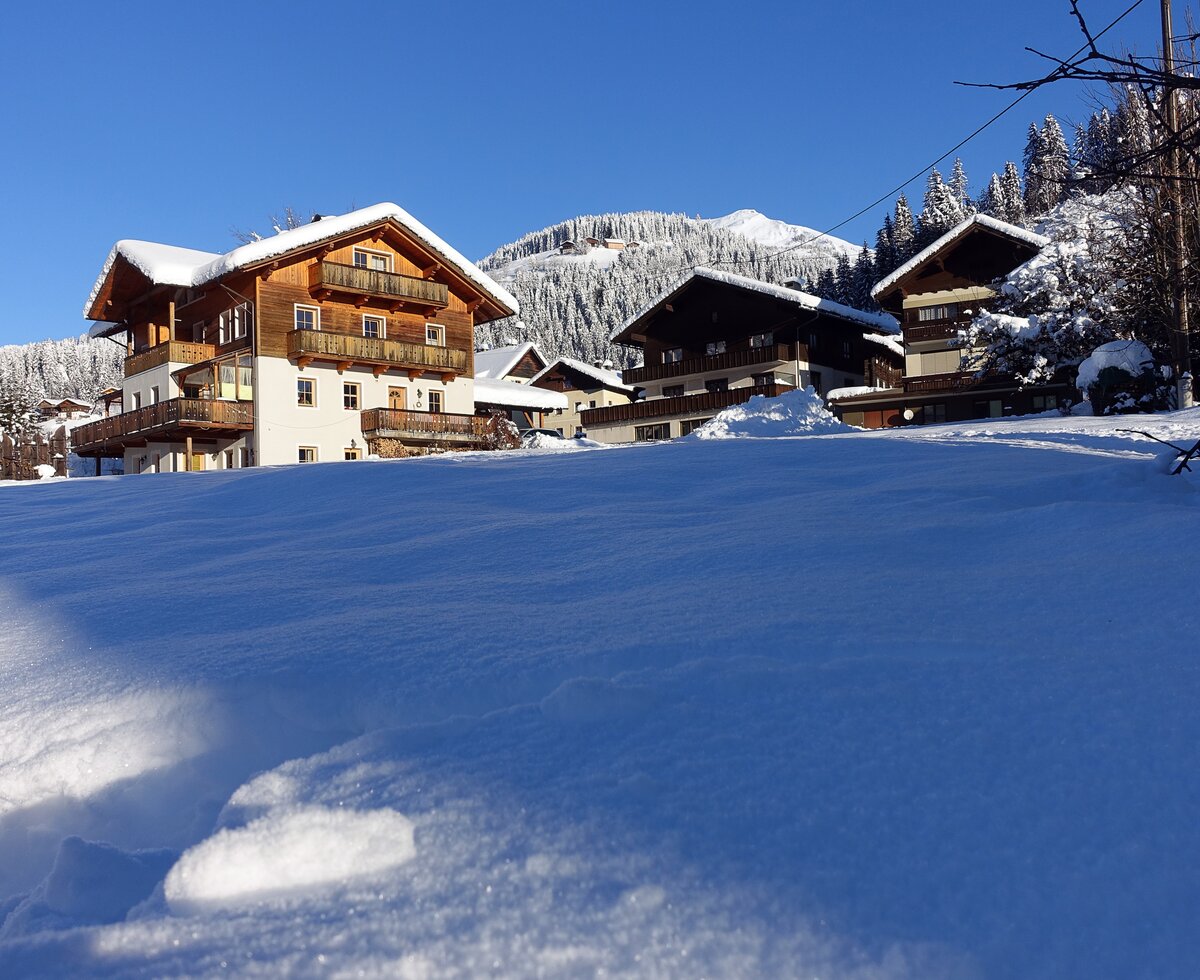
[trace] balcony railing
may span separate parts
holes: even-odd
[[[349,364],[362,364],[460,375],[466,372],[468,354],[465,350],[349,334],[310,330],[295,330],[288,334],[289,357],[328,360]]]
[[[129,377],[164,364],[171,363],[194,364],[215,357],[216,347],[210,344],[176,341],[167,341],[127,357],[124,362],[124,376]]]
[[[459,444],[482,444],[488,435],[491,422],[489,418],[471,415],[428,412],[404,409],[387,409],[375,408],[361,412],[361,428],[367,439],[386,438],[429,443],[448,442]]]
[[[965,330],[970,327],[971,319],[961,320],[928,321],[919,324],[907,325],[903,328],[903,337],[906,342],[911,343],[926,341],[950,339],[956,337],[960,331]]]
[[[177,398],[157,403],[76,427],[71,434],[73,451],[80,455],[103,455],[103,449],[122,449],[125,444],[143,441],[154,436],[166,436],[174,431],[213,429],[233,432],[253,429],[253,404],[249,402]]]
[[[903,384],[904,392],[922,392],[945,391],[988,386],[1003,383],[1003,379],[991,377],[977,378],[973,372],[954,372],[948,373],[905,378]]]
[[[435,308],[444,308],[449,302],[448,287],[444,284],[396,273],[331,262],[318,262],[309,269],[309,289],[314,293],[322,291],[350,293],[360,296],[381,298]]]
[[[776,362],[786,361],[792,358],[790,344],[775,344],[762,347],[745,349],[719,354],[687,359],[671,363],[653,364],[625,370],[621,378],[627,384],[638,384],[653,380],[707,373]]]
[[[588,409],[581,412],[581,424],[586,428],[593,425],[614,424],[639,420],[715,411],[746,402],[755,395],[774,397],[794,389],[790,385],[768,384],[735,388],[720,392],[707,392],[690,395],[650,399],[629,404]]]

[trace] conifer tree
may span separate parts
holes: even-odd
[[[1006,161],[1000,180],[1002,191],[1002,210],[994,215],[1000,219],[1017,226],[1023,226],[1026,219],[1021,179],[1014,161]]]
[[[916,231],[915,220],[905,195],[901,193],[896,202],[893,223],[893,241],[897,266],[908,260],[916,252]]]
[[[929,175],[920,222],[918,244],[922,247],[934,241],[963,220],[965,216],[959,202],[950,187],[944,182],[940,173],[934,168]]]
[[[1006,211],[1005,205],[1004,190],[999,176],[993,172],[986,189],[978,201],[978,207],[980,212],[990,216],[1005,220],[1004,215]]]
[[[851,298],[853,291],[853,282],[854,268],[845,252],[842,252],[838,257],[835,270],[836,290],[835,301],[847,305],[852,305]]]
[[[877,233],[874,254],[874,274],[877,280],[887,276],[901,263],[897,262],[892,220],[890,215],[885,214],[883,225]]]
[[[973,212],[975,208],[969,194],[968,181],[961,158],[955,158],[949,182],[949,187],[957,201],[964,216],[968,215]]]

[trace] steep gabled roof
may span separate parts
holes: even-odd
[[[612,342],[630,344],[628,336],[636,323],[660,306],[670,301],[696,279],[703,279],[722,283],[746,290],[770,296],[809,311],[821,312],[887,333],[899,332],[899,323],[889,314],[863,311],[802,291],[727,272],[702,267],[698,267],[687,274],[663,294],[645,306],[626,322],[619,332],[611,338]]]
[[[1049,239],[1020,227],[983,214],[976,214],[957,225],[941,237],[911,258],[874,286],[871,297],[877,299],[939,252],[963,237],[973,229],[980,228],[1005,236],[1039,250],[1049,243]]]
[[[601,385],[610,389],[626,393],[633,394],[636,389],[623,383],[621,376],[614,372],[603,369],[569,357],[560,357],[528,381],[530,385],[535,384],[538,380],[561,366],[593,379]]]
[[[493,305],[498,316],[512,315],[518,311],[517,300],[458,252],[395,203],[381,203],[342,215],[332,216],[241,246],[223,254],[212,253],[156,243],[131,240],[118,241],[111,250],[84,306],[84,316],[88,318],[117,261],[123,261],[142,274],[151,284],[184,287],[198,287],[236,271],[247,269],[386,222],[392,223],[480,292]]]
[[[527,353],[532,352],[544,367],[547,363],[547,359],[536,345],[531,342],[511,345],[475,352],[475,379],[504,379]]]

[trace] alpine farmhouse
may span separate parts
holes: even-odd
[[[987,309],[995,297],[994,283],[1037,254],[1048,240],[1027,230],[978,213],[946,233],[875,286],[871,293],[884,310],[902,320],[904,370],[902,382],[885,390],[834,398],[830,406],[847,423],[868,428],[960,421],[1043,411],[1059,407],[1075,390],[1066,379],[1051,385],[1021,388],[1013,377],[991,374],[980,376],[971,367],[973,352],[961,346],[958,338],[979,311]]]
[[[813,386],[819,394],[836,388],[888,385],[900,378],[902,351],[892,338],[898,326],[892,316],[861,311],[794,289],[720,271],[698,268],[636,315],[612,340],[643,351],[643,365],[622,372],[623,385],[640,387],[645,399],[581,409],[579,421],[590,439],[612,443],[666,439],[688,434],[729,406],[743,403],[756,395],[776,396],[799,386]]]
[[[110,252],[84,309],[95,336],[111,337],[127,345],[120,413],[74,429],[73,450],[84,457],[124,458],[126,474],[358,459],[373,452],[386,456],[450,448],[477,448],[487,443],[489,419],[476,414],[473,387],[474,325],[516,313],[516,300],[441,239],[395,204],[386,203],[327,218],[218,254],[141,241],[119,241]]]

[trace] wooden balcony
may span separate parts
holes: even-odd
[[[253,429],[253,404],[249,402],[175,398],[76,427],[71,434],[72,449],[79,456],[103,456],[120,454],[126,447],[145,445],[147,441],[178,441],[201,432],[209,432],[215,436],[233,437],[240,432]]]
[[[997,383],[993,378],[977,378],[973,372],[954,372],[948,373],[922,376],[904,379],[903,388],[906,393],[937,392],[951,391],[984,386]]]
[[[770,384],[742,387],[720,392],[707,392],[674,397],[650,399],[623,405],[586,409],[580,413],[581,423],[586,428],[595,425],[616,424],[683,415],[716,412],[728,407],[746,402],[755,395],[774,397],[795,389],[788,385]]]
[[[356,305],[361,306],[372,299],[388,301],[393,312],[406,308],[428,312],[444,309],[449,303],[448,287],[444,284],[396,273],[337,263],[320,261],[309,268],[309,291],[315,297],[323,299],[337,293],[352,295]]]
[[[465,350],[349,334],[311,330],[296,330],[288,333],[288,351],[302,369],[313,360],[337,362],[340,370],[358,364],[371,366],[377,376],[392,368],[405,371],[414,379],[427,371],[440,374],[446,382],[467,371],[467,354]]]
[[[127,357],[124,362],[124,376],[129,377],[168,363],[195,364],[215,357],[216,349],[214,345],[199,343],[175,341],[167,341]]]
[[[686,359],[672,363],[653,364],[625,370],[621,376],[625,384],[640,384],[647,381],[707,373],[792,360],[792,346],[787,344],[775,344],[764,347],[744,349],[720,354]]]
[[[368,440],[384,438],[425,445],[449,443],[458,448],[482,448],[489,434],[490,419],[482,416],[427,412],[404,409],[366,409],[361,414],[361,429]]]
[[[970,325],[970,319],[964,320],[952,320],[930,321],[903,326],[903,340],[908,343],[914,343],[955,338],[960,330],[966,330]]]

